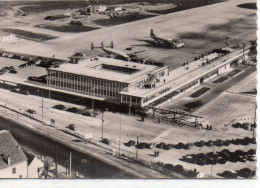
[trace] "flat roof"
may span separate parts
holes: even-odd
[[[137,81],[142,78],[148,76],[146,75],[155,71],[162,70],[167,67],[160,67],[132,62],[119,60],[110,58],[99,57],[95,57],[95,58],[86,59],[81,61],[77,64],[73,64],[67,63],[68,64],[63,64],[56,68],[49,68],[49,70],[52,70],[64,72],[76,74],[85,76],[97,78],[101,79],[114,81],[126,83],[131,83]],[[137,71],[131,74],[112,71],[105,69],[96,69],[97,66],[102,64],[116,66],[114,67],[119,67],[132,69],[136,69]]]
[[[188,68],[185,66],[180,67],[169,72],[169,74],[168,79],[166,76],[166,82],[164,83],[158,83],[157,82],[156,87],[148,89],[133,89],[129,91],[121,91],[120,94],[127,95],[129,95],[139,97],[146,97],[160,90],[161,89],[174,84],[176,85],[176,89],[190,82],[195,80],[199,77],[209,73],[210,72],[217,69],[227,63],[233,61],[233,59],[237,58],[242,55],[243,50],[241,49],[236,49],[238,50],[234,50],[230,53],[215,60],[211,63],[207,65],[201,66],[203,61],[204,62],[205,62],[212,57],[216,57],[214,53],[204,57],[206,58],[204,59],[202,58],[196,61],[189,63]],[[248,50],[246,50],[245,53],[248,53]]]

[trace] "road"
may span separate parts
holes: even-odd
[[[58,163],[64,166],[67,166],[66,162],[69,158],[69,153],[72,152],[72,167],[73,171],[78,171],[83,174],[85,173],[84,165],[81,164],[82,159],[86,159],[90,161],[90,165],[87,169],[87,177],[92,178],[161,178],[166,178],[159,173],[148,168],[144,168],[143,166],[130,162],[113,157],[110,152],[97,146],[87,143],[87,144],[72,136],[58,131],[49,127],[44,127],[41,125],[39,130],[39,123],[37,128],[34,124],[33,129],[29,127],[25,124],[25,126],[11,120],[1,117],[4,115],[5,117],[10,116],[11,112],[2,108],[1,109],[0,124],[0,128],[10,130],[13,135],[20,143],[33,150],[45,156],[50,156],[56,159],[55,150],[57,147],[57,155]]]

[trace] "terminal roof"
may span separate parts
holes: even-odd
[[[92,58],[83,60],[81,61],[77,64],[73,64],[67,63],[68,64],[63,64],[56,68],[49,68],[50,70],[54,70],[81,75],[98,78],[106,80],[116,81],[126,83],[131,83],[137,81],[142,78],[148,76],[146,75],[154,71],[161,69],[161,67],[159,67],[151,65],[142,64],[133,62],[125,61],[109,58],[99,57],[95,57],[97,58]],[[136,71],[131,74],[112,71],[106,69],[102,69],[94,68],[99,65],[103,65],[102,64],[110,65],[119,67],[132,69],[136,69]]]

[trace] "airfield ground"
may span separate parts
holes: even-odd
[[[238,0],[231,0],[226,2],[188,10],[115,26],[77,34],[59,32],[45,29],[32,27],[23,21],[23,23],[11,28],[24,29],[29,28],[34,32],[43,33],[58,37],[57,39],[49,40],[41,43],[23,39],[10,43],[0,43],[0,47],[7,50],[45,56],[65,58],[77,51],[86,51],[90,57],[93,52],[89,50],[91,42],[97,45],[103,40],[106,45],[113,41],[116,49],[122,50],[129,46],[135,46],[133,51],[146,50],[140,56],[165,62],[171,70],[181,66],[184,62],[193,60],[197,56],[212,49],[225,46],[227,34],[230,38],[230,45],[256,39],[256,15],[254,10],[240,8],[235,5],[246,1]],[[236,92],[245,92],[255,88],[255,67],[243,66],[233,68],[231,70],[239,68],[242,72],[220,83],[212,83],[217,79],[228,74],[227,72],[199,86],[170,102],[165,104],[164,108],[182,108],[184,103],[191,100],[188,96],[203,87],[210,87],[209,91],[193,100],[201,99],[206,101],[202,107],[193,111],[203,117],[213,125],[213,130],[197,129],[185,126],[161,124],[148,120],[141,122],[140,118],[107,112],[104,113],[104,137],[113,140],[112,146],[118,147],[117,141],[119,134],[120,116],[122,120],[122,136],[124,143],[139,137],[139,142],[148,142],[177,144],[178,142],[191,143],[201,140],[225,139],[252,137],[252,131],[232,128],[223,131],[224,125],[237,118],[254,116],[255,105],[255,97],[236,94]],[[75,106],[79,108],[85,107],[44,98],[44,121],[50,123],[50,119],[55,118],[57,128],[65,128],[68,124],[73,123],[77,125],[77,133],[84,134],[92,133],[93,139],[99,141],[101,134],[101,114],[94,118],[52,109],[55,104],[63,104],[67,107]],[[165,150],[159,149],[160,153],[159,157],[152,156],[158,148],[139,150],[139,156],[144,159],[182,165],[188,169],[195,169],[210,176],[211,170],[211,165],[192,165],[179,159],[186,154],[204,153],[211,152],[213,147],[194,147],[188,150],[178,149]],[[16,109],[22,113],[29,108],[35,109],[38,120],[42,118],[41,97],[33,96],[26,96],[1,89],[0,103]],[[182,38],[186,43],[186,47],[177,50],[156,48],[150,45],[147,38],[151,27],[157,35],[168,38]],[[247,167],[255,169],[255,161],[228,163],[224,165],[214,165],[213,176],[220,178],[216,174],[227,170],[235,170]],[[24,79],[28,76],[41,76],[45,70],[38,67],[31,67],[19,71],[16,79]],[[253,143],[247,146],[235,145],[215,147],[216,152],[226,148],[233,151],[239,149],[246,150],[257,147]],[[122,145],[122,150],[129,155],[135,155],[136,150]],[[0,79],[7,79],[15,75],[5,74]],[[22,121],[23,117],[17,115],[17,120]],[[16,114],[9,114],[10,117],[16,118]],[[235,93],[223,92],[227,90]],[[35,123],[30,120],[31,126]],[[4,26],[10,28],[9,24]],[[93,53],[100,53],[98,50]]]
[[[79,33],[73,33],[57,32],[50,30],[31,26],[31,21],[36,25],[42,24],[42,21],[34,21],[33,15],[27,22],[29,23],[13,24],[17,21],[15,17],[4,21],[0,27],[20,29],[24,30],[29,29],[33,32],[46,34],[58,37],[57,39],[45,41],[40,43],[21,39],[15,42],[9,43],[1,43],[0,48],[12,51],[24,52],[27,45],[27,53],[37,55],[40,49],[43,56],[55,57],[64,59],[76,52],[85,51],[91,56],[91,49],[90,51],[91,41],[95,46],[99,46],[102,40],[106,46],[113,40],[116,49],[123,51],[126,47],[133,46],[133,52],[136,51],[146,50],[138,55],[139,57],[148,58],[163,62],[172,69],[178,67],[185,62],[193,60],[195,57],[213,49],[225,46],[226,38],[227,34],[230,38],[229,43],[230,45],[256,39],[256,15],[255,10],[237,7],[237,5],[245,1],[239,0],[240,1],[231,0],[229,1],[220,3],[177,12],[137,21],[87,32]],[[152,45],[150,39],[146,38],[149,34],[151,28],[153,28],[155,33],[160,37],[171,38],[179,38],[186,42],[186,46],[178,50],[157,48]],[[20,22],[25,22],[25,20],[20,20]],[[132,51],[126,51],[127,53]]]

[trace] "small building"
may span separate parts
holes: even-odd
[[[16,40],[16,36],[13,34],[8,33],[4,32],[0,32],[0,42],[11,42]]]
[[[44,167],[44,164],[43,160],[39,157],[32,154],[28,152],[25,152],[26,155],[28,159],[28,178],[40,178]]]
[[[26,178],[28,177],[28,173],[27,164],[28,166],[27,158],[25,154],[17,142],[8,130],[1,130],[0,133],[0,178]]]
[[[85,58],[85,54],[80,53],[76,53],[69,57],[70,60],[69,63],[76,64],[78,64],[80,60],[86,59]]]
[[[95,10],[100,13],[105,13],[108,9],[108,7],[106,5],[102,5],[100,6]]]

